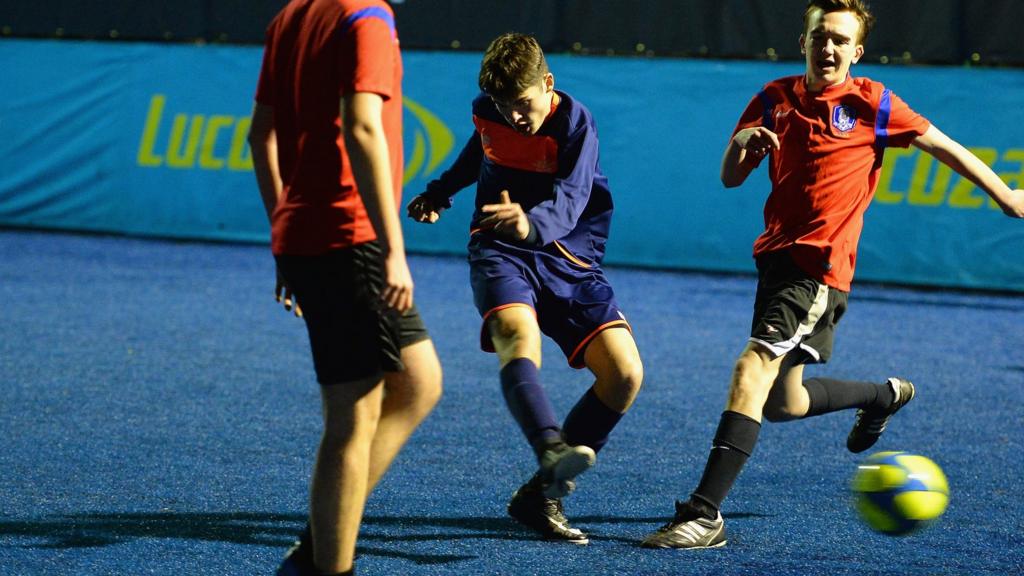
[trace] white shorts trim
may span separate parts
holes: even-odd
[[[820,352],[802,342],[804,338],[812,332],[826,310],[828,304],[829,286],[817,282],[817,291],[813,303],[809,308],[806,316],[801,322],[793,336],[787,340],[775,343],[771,343],[755,337],[750,337],[749,341],[757,344],[765,348],[775,357],[784,355],[799,347],[813,357],[816,361],[820,361]]]

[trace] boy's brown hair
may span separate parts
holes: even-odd
[[[807,32],[808,27],[811,15],[815,9],[821,9],[824,14],[835,12],[840,12],[847,11],[853,13],[860,23],[860,37],[857,42],[862,45],[867,37],[875,21],[875,17],[871,13],[868,5],[862,0],[809,0],[804,16],[804,32]]]
[[[524,34],[514,33],[506,33],[493,40],[485,52],[482,62],[478,82],[480,89],[487,94],[497,99],[509,102],[513,101],[529,88],[537,84],[549,71],[543,51],[535,38]]]

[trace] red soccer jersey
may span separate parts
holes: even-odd
[[[857,247],[863,224],[863,217],[876,189],[885,146],[907,147],[931,125],[880,83],[869,79],[848,77],[843,84],[826,88],[822,93],[808,93],[803,76],[793,76],[770,82],[748,105],[733,134],[744,128],[764,125],[779,136],[780,149],[770,155],[769,175],[773,188],[764,208],[765,230],[754,243],[754,256],[787,248],[799,266],[814,278],[843,291],[849,291],[854,272]]]
[[[272,250],[274,254],[317,254],[374,240],[376,236],[356,187],[340,126],[340,98],[359,92],[371,92],[383,96],[383,124],[389,148],[396,205],[400,205],[402,182],[402,65],[392,9],[382,0],[292,0],[273,20],[268,28],[256,102],[273,107],[283,194],[272,216]]]

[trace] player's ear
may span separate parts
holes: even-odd
[[[806,39],[804,34],[799,35],[799,39],[800,53],[803,55],[807,54],[806,53],[805,40]]]
[[[860,60],[864,53],[864,45],[858,44],[855,49],[854,55],[852,59],[852,63],[856,63]]]
[[[549,73],[545,74],[543,80],[545,88],[545,92],[548,92],[554,89],[554,78],[553,74],[549,72]]]

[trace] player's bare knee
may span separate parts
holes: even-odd
[[[440,400],[443,388],[443,370],[441,365],[435,354],[432,354],[428,364],[420,370],[414,383],[413,390],[419,404],[430,409]]]
[[[358,409],[348,413],[336,412],[332,414],[325,414],[324,427],[321,442],[321,449],[328,452],[343,452],[353,446],[371,442],[381,415],[379,408],[375,410],[367,409]]]
[[[525,315],[504,314],[498,313],[488,319],[488,328],[493,338],[504,340],[511,340],[520,339],[530,332],[531,323],[526,320]]]
[[[439,401],[442,395],[442,388],[441,379],[428,382],[420,382],[414,387],[406,391],[402,400],[402,409],[407,412],[411,413],[420,419],[430,413]]]
[[[641,389],[644,375],[642,363],[639,358],[635,358],[620,362],[616,366],[618,372],[617,376],[618,386],[623,395],[628,395],[629,403],[635,398]]]
[[[734,366],[731,385],[732,389],[745,392],[751,392],[760,391],[764,386],[763,370],[758,362],[745,355],[739,358]]]
[[[434,349],[432,341],[425,340],[403,349],[402,356],[405,367],[404,372],[388,374],[385,392],[390,398],[399,397],[401,403],[419,412],[428,413],[441,398],[443,376],[442,367]]]
[[[766,376],[762,363],[756,355],[744,353],[736,362],[730,387],[730,404],[744,404],[756,401],[762,404],[766,398],[772,383],[772,379]]]
[[[528,323],[515,320],[496,318],[489,320],[488,328],[496,350],[504,363],[515,358],[535,356],[534,349],[539,347],[539,334],[535,333],[536,329]]]
[[[616,362],[603,371],[595,371],[596,380],[595,385],[595,391],[600,399],[611,408],[620,412],[625,412],[631,405],[641,389],[643,377],[643,367],[638,357],[637,359]]]
[[[443,390],[443,375],[439,365],[438,370],[429,378],[424,380],[416,390],[416,404],[418,411],[424,415],[430,412],[441,399]]]
[[[372,436],[381,415],[381,397],[383,380],[373,378],[364,380],[340,383],[321,387],[325,439],[332,441],[345,442],[356,436],[368,433]]]
[[[443,377],[439,362],[425,369],[423,368],[409,374],[402,373],[389,376],[385,390],[385,397],[384,402],[394,410],[400,410],[417,419],[422,419],[434,408],[441,398],[443,389],[442,382]]]

